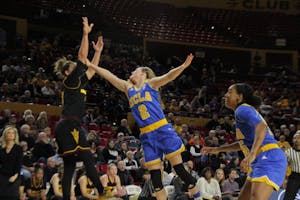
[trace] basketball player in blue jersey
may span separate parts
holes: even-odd
[[[159,98],[159,88],[173,80],[181,74],[191,63],[193,59],[193,55],[189,54],[184,63],[178,67],[171,70],[167,73],[161,76],[156,77],[153,71],[147,67],[139,67],[134,71],[133,71],[129,81],[122,80],[117,77],[106,69],[94,65],[88,61],[86,63],[88,67],[92,67],[97,73],[118,89],[126,94],[129,100],[129,104],[133,115],[140,129],[140,137],[142,144],[147,168],[150,170],[152,183],[155,189],[156,198],[160,200],[167,200],[166,192],[163,187],[161,173],[161,160],[164,154],[167,159],[169,160],[176,172],[180,177],[189,187],[190,194],[196,199],[200,199],[200,194],[196,186],[196,179],[191,176],[185,169],[182,163],[181,152],[185,151],[185,148],[180,138],[178,137],[171,124],[168,123],[161,108]]]
[[[246,172],[250,172],[238,198],[240,200],[268,200],[274,189],[279,191],[279,188],[283,183],[287,166],[287,160],[283,152],[279,147],[271,131],[263,118],[256,109],[261,103],[261,101],[259,97],[255,95],[253,89],[248,84],[242,83],[238,83],[230,86],[225,96],[225,106],[235,111],[236,133],[237,142],[219,147],[205,147],[202,149],[202,153],[218,154],[219,152],[236,151],[242,150],[245,156],[245,157],[241,164],[241,169]]]

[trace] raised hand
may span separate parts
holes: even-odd
[[[191,63],[194,57],[193,54],[189,54],[186,59],[184,63],[183,64],[184,67],[188,67]]]
[[[94,25],[93,23],[89,24],[88,22],[88,18],[86,17],[82,17],[83,22],[82,20],[83,28],[83,34],[87,35],[88,34],[90,33]]]
[[[92,43],[93,47],[95,51],[102,52],[104,45],[103,38],[104,37],[100,36],[99,35],[98,40],[96,44],[93,40]]]

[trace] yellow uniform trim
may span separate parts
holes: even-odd
[[[183,152],[184,150],[185,152],[185,146],[182,144],[180,148],[177,150],[173,152],[166,155],[166,159],[169,159]]]
[[[85,89],[81,89],[80,92],[81,93],[85,95],[87,94],[87,91]]]
[[[169,123],[168,122],[165,118],[163,119],[162,119],[149,125],[142,128],[140,128],[140,133],[143,134],[154,131],[155,130]]]
[[[269,143],[271,144],[267,144],[263,146],[259,149],[258,154],[259,154],[266,151],[273,149],[280,148],[278,145],[279,144],[273,143]]]
[[[246,103],[241,104],[244,106],[252,107],[252,106]]]
[[[63,82],[62,82],[65,88],[75,90],[75,89],[79,89],[79,88],[81,84],[81,79],[79,78],[78,77],[79,81],[79,82],[77,86],[75,87],[70,87],[65,84],[65,82],[66,78],[64,78]]]
[[[65,156],[65,155],[74,153],[78,150],[82,150],[85,151],[90,150],[90,147],[86,147],[76,146],[77,147],[71,150],[67,151],[66,151],[61,154],[58,155],[61,156]]]
[[[161,159],[159,158],[154,160],[153,160],[145,163],[146,168],[147,167],[157,164],[161,162]]]
[[[265,184],[272,186],[277,192],[280,188],[280,187],[269,179],[267,176],[261,176],[263,177],[253,178],[249,177],[249,180],[248,178],[246,179],[252,182],[260,182],[267,183]]]

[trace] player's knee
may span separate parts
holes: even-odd
[[[160,169],[156,169],[154,170],[150,170],[151,178],[155,193],[156,192],[157,192],[163,189],[163,187],[161,175],[161,171]]]
[[[188,185],[188,189],[190,189],[194,188],[197,182],[197,180],[193,177],[192,177],[190,173],[187,172],[182,163],[174,166],[173,167],[177,174],[181,179],[183,181]]]

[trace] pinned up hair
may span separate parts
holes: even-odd
[[[142,72],[146,73],[146,77],[147,79],[151,79],[155,77],[156,76],[152,69],[148,67],[141,67],[139,68],[143,71]]]
[[[261,105],[261,101],[262,102],[260,97],[254,94],[254,92],[253,88],[249,85],[245,83],[235,83],[234,86],[238,94],[242,94],[243,96],[243,101],[240,103],[246,103],[252,106],[257,108],[257,107]]]
[[[65,73],[66,70],[68,70],[69,66],[72,62],[72,61],[66,59],[66,57],[64,57],[60,58],[60,59],[56,61],[54,65],[55,65],[54,72],[57,74],[62,74],[63,76],[67,75]]]

